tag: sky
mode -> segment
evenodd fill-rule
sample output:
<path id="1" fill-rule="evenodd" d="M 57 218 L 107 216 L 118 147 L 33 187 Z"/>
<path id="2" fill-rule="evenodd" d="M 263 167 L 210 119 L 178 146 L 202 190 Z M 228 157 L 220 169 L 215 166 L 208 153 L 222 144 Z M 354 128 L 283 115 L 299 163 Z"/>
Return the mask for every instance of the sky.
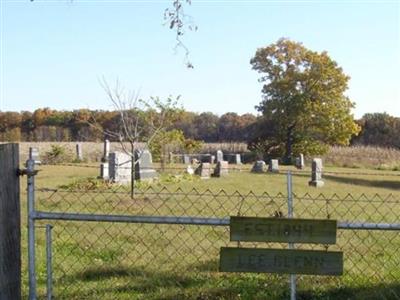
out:
<path id="1" fill-rule="evenodd" d="M 312 0 L 302 1 L 256 1 L 192 0 L 192 5 L 184 7 L 198 28 L 197 32 L 186 32 L 182 39 L 190 51 L 189 59 L 194 65 L 193 70 L 184 66 L 185 54 L 182 48 L 175 51 L 175 35 L 164 23 L 163 14 L 165 9 L 171 6 L 172 0 L 157 1 L 147 0 L 34 0 L 0 0 L 1 49 L 0 70 L 0 111 L 34 110 L 41 107 L 70 110 L 79 108 L 102 109 L 113 109 L 100 83 L 103 77 L 112 87 L 117 80 L 127 90 L 136 92 L 143 99 L 156 95 L 161 98 L 181 95 L 181 104 L 188 110 L 197 112 L 210 111 L 220 115 L 226 112 L 256 113 L 255 107 L 261 100 L 261 85 L 258 81 L 260 74 L 251 69 L 250 60 L 258 48 L 266 46 L 284 37 L 301 42 L 308 48 L 317 51 L 326 50 L 351 78 L 347 94 L 356 105 L 353 114 L 358 118 L 368 112 L 386 112 L 400 118 L 400 1 L 323 1 Z"/>

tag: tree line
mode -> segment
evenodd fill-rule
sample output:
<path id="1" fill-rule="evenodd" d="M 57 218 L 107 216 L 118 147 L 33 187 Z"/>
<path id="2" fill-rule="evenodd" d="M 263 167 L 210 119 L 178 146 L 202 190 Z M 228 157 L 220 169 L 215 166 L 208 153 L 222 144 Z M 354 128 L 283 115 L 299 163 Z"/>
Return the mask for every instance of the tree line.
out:
<path id="1" fill-rule="evenodd" d="M 42 108 L 31 112 L 26 111 L 20 112 L 0 112 L 0 140 L 4 142 L 9 141 L 32 141 L 36 142 L 49 141 L 59 142 L 76 141 L 101 141 L 104 137 L 102 131 L 95 128 L 90 124 L 93 119 L 104 129 L 117 130 L 120 125 L 119 111 L 106 111 L 82 109 L 70 111 L 61 111 L 48 108 Z M 240 114 L 229 112 L 219 116 L 210 112 L 196 113 L 183 110 L 176 121 L 170 126 L 169 130 L 181 130 L 186 138 L 208 142 L 249 142 L 256 136 L 257 126 L 260 122 L 262 117 L 251 114 Z M 355 122 L 361 127 L 360 134 L 351 138 L 351 144 L 371 145 L 400 148 L 400 118 L 392 116 L 386 113 L 368 113 Z M 274 129 L 274 125 L 263 124 L 263 131 L 267 132 Z"/>
<path id="2" fill-rule="evenodd" d="M 121 125 L 120 111 L 114 111 L 92 110 L 83 109 L 68 111 L 53 110 L 49 108 L 41 108 L 31 112 L 26 111 L 20 112 L 0 112 L 0 141 L 33 141 L 37 142 L 48 141 L 100 141 L 104 139 L 103 132 L 110 131 L 118 132 Z M 181 111 L 178 118 L 169 126 L 168 130 L 181 130 L 186 138 L 208 142 L 247 142 L 251 133 L 251 126 L 256 122 L 257 118 L 254 114 L 245 114 L 241 115 L 231 112 L 226 113 L 220 116 L 210 112 L 197 113 L 186 111 Z M 112 136 L 107 138 L 113 140 Z M 149 114 L 154 112 L 148 111 Z"/>

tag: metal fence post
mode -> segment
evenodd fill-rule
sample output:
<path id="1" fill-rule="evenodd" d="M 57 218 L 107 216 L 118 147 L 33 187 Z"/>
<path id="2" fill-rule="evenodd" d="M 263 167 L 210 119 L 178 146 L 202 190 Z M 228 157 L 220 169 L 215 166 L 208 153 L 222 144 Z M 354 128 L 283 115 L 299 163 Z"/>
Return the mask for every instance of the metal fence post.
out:
<path id="1" fill-rule="evenodd" d="M 36 285 L 35 262 L 35 221 L 32 215 L 35 210 L 35 186 L 34 182 L 35 170 L 34 171 L 35 164 L 34 160 L 30 159 L 26 161 L 27 187 L 28 214 L 28 256 L 29 290 L 29 300 L 36 300 Z"/>
<path id="2" fill-rule="evenodd" d="M 51 300 L 52 298 L 52 228 L 53 226 L 47 223 L 46 228 L 46 261 L 47 281 L 47 300 Z"/>
<path id="3" fill-rule="evenodd" d="M 288 204 L 288 218 L 293 218 L 293 202 L 292 181 L 292 176 L 291 171 L 287 171 L 287 184 Z M 291 300 L 295 300 L 296 298 L 296 275 L 294 274 L 290 274 L 290 298 Z M 289 249 L 294 249 L 294 244 L 292 243 L 288 243 Z"/>

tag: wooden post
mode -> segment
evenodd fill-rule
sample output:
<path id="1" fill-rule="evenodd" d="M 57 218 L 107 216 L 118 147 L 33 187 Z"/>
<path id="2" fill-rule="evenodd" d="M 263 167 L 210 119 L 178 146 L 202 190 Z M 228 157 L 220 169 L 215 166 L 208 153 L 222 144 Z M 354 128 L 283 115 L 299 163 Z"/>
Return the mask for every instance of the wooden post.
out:
<path id="1" fill-rule="evenodd" d="M 19 168 L 19 144 L 0 144 L 0 236 L 0 299 L 13 299 L 21 300 L 21 253 L 20 242 L 21 238 L 20 223 L 20 192 L 18 168 Z"/>

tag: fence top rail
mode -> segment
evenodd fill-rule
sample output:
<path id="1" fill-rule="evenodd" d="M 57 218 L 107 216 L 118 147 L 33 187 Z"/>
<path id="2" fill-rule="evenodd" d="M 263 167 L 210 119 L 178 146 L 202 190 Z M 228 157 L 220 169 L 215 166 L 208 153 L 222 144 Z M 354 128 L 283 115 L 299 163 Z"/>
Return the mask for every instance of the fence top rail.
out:
<path id="1" fill-rule="evenodd" d="M 75 213 L 68 213 L 35 211 L 30 214 L 30 218 L 38 220 L 53 220 L 76 221 L 101 222 L 133 223 L 158 224 L 170 224 L 193 225 L 222 226 L 230 226 L 230 217 L 221 218 L 201 217 L 191 217 L 183 216 L 179 217 L 171 216 L 156 216 L 134 215 L 93 214 Z M 368 222 L 346 221 L 337 221 L 337 229 L 360 230 L 392 230 L 396 231 L 400 230 L 400 223 L 376 223 Z"/>
<path id="2" fill-rule="evenodd" d="M 166 187 L 162 187 L 159 189 L 150 187 L 145 189 L 136 189 L 135 193 L 139 196 L 143 195 L 178 196 L 189 196 L 221 198 L 242 198 L 240 199 L 252 198 L 272 200 L 277 199 L 287 199 L 287 195 L 283 193 L 276 193 L 274 194 L 266 192 L 260 193 L 256 193 L 251 191 L 245 192 L 234 191 L 216 190 L 216 191 L 208 189 L 204 190 L 199 190 L 194 188 L 189 190 L 184 190 L 180 188 L 171 190 Z M 292 196 L 295 201 L 311 201 L 334 202 L 341 202 L 345 201 L 350 202 L 389 203 L 400 204 L 400 196 L 391 193 L 384 195 L 376 193 L 374 194 L 351 194 L 351 193 L 340 195 L 336 193 L 330 194 L 319 193 L 314 195 L 309 193 L 301 194 L 293 193 Z M 91 189 L 48 188 L 44 187 L 39 187 L 34 190 L 41 193 L 64 194 L 115 194 L 126 195 L 130 194 L 130 189 L 126 187 Z"/>

